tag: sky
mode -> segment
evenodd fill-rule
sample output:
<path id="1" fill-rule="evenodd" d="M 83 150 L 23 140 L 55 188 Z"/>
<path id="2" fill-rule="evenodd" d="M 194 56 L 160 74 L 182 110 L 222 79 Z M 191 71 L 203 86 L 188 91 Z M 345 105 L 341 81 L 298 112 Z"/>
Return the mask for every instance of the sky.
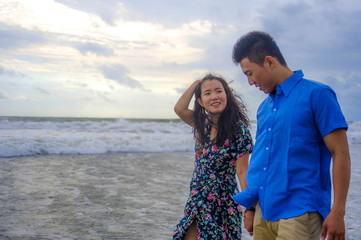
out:
<path id="1" fill-rule="evenodd" d="M 246 0 L 166 0 L 30 0 L 0 0 L 0 116 L 100 117 L 125 118 L 177 118 L 173 110 L 174 105 L 182 93 L 192 82 L 208 73 L 221 74 L 247 105 L 250 120 L 255 120 L 257 108 L 266 95 L 253 86 L 249 86 L 247 80 L 240 67 L 232 62 L 232 52 L 234 44 L 242 35 L 254 30 L 265 31 L 275 39 L 291 70 L 302 69 L 306 78 L 327 84 L 334 89 L 347 121 L 361 121 L 361 2 L 357 0 Z"/>

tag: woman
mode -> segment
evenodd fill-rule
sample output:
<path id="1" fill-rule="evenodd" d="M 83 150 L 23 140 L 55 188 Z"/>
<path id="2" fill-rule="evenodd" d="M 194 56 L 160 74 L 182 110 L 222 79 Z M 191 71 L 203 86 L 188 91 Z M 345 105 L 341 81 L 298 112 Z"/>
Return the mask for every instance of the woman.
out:
<path id="1" fill-rule="evenodd" d="M 236 96 L 222 77 L 208 74 L 201 80 L 195 81 L 182 95 L 174 107 L 176 114 L 186 123 L 193 127 L 196 141 L 196 155 L 194 172 L 190 185 L 190 194 L 184 210 L 185 215 L 177 226 L 173 236 L 174 239 L 241 239 L 241 208 L 231 197 L 238 192 L 236 174 L 242 189 L 247 188 L 246 179 L 246 174 L 248 166 L 249 153 L 252 148 L 252 139 L 248 127 L 249 123 L 242 101 L 238 101 Z M 195 95 L 195 110 L 187 109 L 194 93 Z"/>

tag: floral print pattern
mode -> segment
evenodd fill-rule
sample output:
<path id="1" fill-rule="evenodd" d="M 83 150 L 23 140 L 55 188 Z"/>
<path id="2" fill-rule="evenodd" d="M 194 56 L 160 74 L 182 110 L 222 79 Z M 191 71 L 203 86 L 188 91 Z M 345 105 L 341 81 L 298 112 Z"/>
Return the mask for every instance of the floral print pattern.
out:
<path id="1" fill-rule="evenodd" d="M 190 185 L 190 194 L 185 207 L 184 216 L 176 227 L 173 237 L 174 240 L 182 240 L 193 221 L 197 221 L 197 239 L 203 239 L 208 240 L 212 239 L 216 240 L 226 239 L 230 240 L 241 239 L 242 208 L 233 200 L 232 196 L 238 192 L 236 176 L 236 160 L 252 149 L 252 140 L 249 129 L 243 122 L 239 122 L 240 129 L 233 140 L 227 139 L 222 147 L 217 147 L 215 139 L 209 141 L 211 128 L 210 120 L 206 119 L 205 129 L 208 143 L 203 146 L 196 144 L 196 153 L 194 170 Z"/>

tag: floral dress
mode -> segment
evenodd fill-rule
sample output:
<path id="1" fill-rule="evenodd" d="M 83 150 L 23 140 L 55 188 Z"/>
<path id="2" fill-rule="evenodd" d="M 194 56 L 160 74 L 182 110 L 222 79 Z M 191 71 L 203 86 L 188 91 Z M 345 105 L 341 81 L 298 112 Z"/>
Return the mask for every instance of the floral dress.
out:
<path id="1" fill-rule="evenodd" d="M 194 172 L 190 184 L 190 194 L 185 207 L 184 216 L 176 227 L 173 237 L 174 240 L 178 240 L 183 239 L 187 231 L 194 220 L 197 222 L 197 239 L 203 239 L 207 240 L 214 239 L 229 239 L 227 240 L 241 239 L 242 208 L 233 200 L 232 196 L 238 192 L 236 177 L 236 160 L 252 149 L 252 140 L 250 132 L 248 128 L 243 122 L 239 122 L 240 129 L 233 141 L 227 139 L 222 147 L 217 147 L 215 139 L 209 141 L 211 129 L 210 121 L 206 119 L 205 129 L 207 138 L 204 146 L 196 144 L 196 152 Z"/>

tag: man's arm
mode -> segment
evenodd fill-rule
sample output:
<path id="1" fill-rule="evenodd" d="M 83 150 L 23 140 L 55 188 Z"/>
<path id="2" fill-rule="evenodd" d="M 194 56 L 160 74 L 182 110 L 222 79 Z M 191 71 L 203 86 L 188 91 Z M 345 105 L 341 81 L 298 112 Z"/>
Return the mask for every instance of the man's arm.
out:
<path id="1" fill-rule="evenodd" d="M 344 219 L 346 208 L 346 200 L 349 186 L 350 178 L 350 158 L 348 145 L 346 133 L 346 129 L 337 129 L 332 132 L 324 137 L 324 141 L 327 147 L 332 154 L 333 164 L 332 176 L 333 180 L 334 195 L 334 199 L 333 204 L 331 210 L 329 214 L 326 218 L 322 226 L 322 239 L 325 239 L 327 234 L 327 239 L 345 239 L 345 228 Z"/>

